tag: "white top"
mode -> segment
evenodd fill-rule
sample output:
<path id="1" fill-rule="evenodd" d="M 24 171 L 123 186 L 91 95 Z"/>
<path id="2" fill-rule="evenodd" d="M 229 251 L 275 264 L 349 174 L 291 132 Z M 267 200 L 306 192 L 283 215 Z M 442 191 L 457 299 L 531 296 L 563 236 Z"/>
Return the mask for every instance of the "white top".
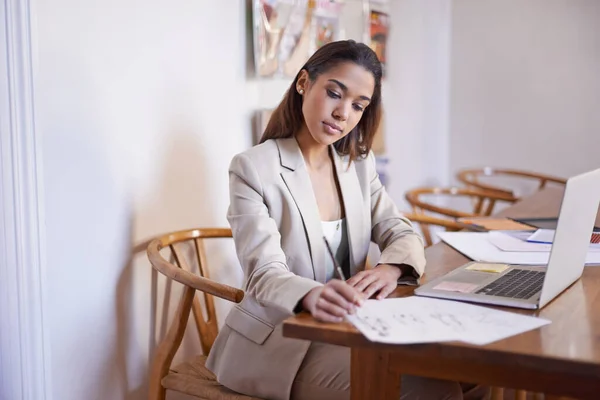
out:
<path id="1" fill-rule="evenodd" d="M 333 221 L 321 221 L 323 233 L 329 244 L 338 264 L 342 267 L 349 255 L 349 248 L 346 222 L 346 218 Z M 333 278 L 341 279 L 340 278 L 335 271 L 335 268 L 328 251 L 325 248 L 326 254 L 326 282 Z"/>

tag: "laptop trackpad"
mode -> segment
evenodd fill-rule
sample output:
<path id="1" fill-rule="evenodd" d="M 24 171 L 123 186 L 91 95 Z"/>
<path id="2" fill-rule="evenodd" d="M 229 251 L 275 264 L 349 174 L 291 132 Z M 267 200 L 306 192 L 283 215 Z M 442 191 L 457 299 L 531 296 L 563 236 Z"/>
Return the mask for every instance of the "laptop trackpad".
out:
<path id="1" fill-rule="evenodd" d="M 460 270 L 450 276 L 448 276 L 446 280 L 451 280 L 455 282 L 460 282 L 473 284 L 480 285 L 490 281 L 496 278 L 498 276 L 491 276 L 490 277 L 491 273 Z"/>

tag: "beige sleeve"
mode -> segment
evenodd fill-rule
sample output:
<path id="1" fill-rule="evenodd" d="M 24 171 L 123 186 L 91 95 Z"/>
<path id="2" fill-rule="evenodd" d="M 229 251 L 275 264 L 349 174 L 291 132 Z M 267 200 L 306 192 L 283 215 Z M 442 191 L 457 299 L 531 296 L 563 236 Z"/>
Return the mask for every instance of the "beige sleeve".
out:
<path id="1" fill-rule="evenodd" d="M 270 215 L 263 196 L 263 189 L 260 177 L 252 161 L 245 154 L 239 154 L 232 160 L 229 171 L 230 185 L 230 204 L 227 217 L 232 229 L 237 254 L 244 272 L 245 280 L 245 290 L 248 295 L 254 296 L 260 305 L 268 307 L 274 307 L 287 312 L 291 315 L 299 300 L 303 298 L 307 292 L 322 284 L 311 279 L 299 276 L 292 272 L 287 264 L 285 255 L 281 247 L 281 236 L 275 221 Z"/>
<path id="2" fill-rule="evenodd" d="M 403 217 L 386 191 L 379 178 L 375 166 L 375 158 L 372 151 L 365 162 L 370 182 L 372 227 L 371 234 L 371 240 L 377 244 L 381 252 L 379 264 L 406 264 L 412 267 L 419 278 L 423 274 L 425 266 L 424 245 L 422 238 L 414 230 L 409 220 Z"/>

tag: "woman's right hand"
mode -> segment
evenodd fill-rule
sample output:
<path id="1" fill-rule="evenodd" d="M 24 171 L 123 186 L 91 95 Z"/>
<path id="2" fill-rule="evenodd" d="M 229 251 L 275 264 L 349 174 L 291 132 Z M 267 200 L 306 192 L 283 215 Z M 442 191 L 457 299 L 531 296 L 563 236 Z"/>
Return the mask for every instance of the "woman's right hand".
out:
<path id="1" fill-rule="evenodd" d="M 356 306 L 360 307 L 364 300 L 364 295 L 359 291 L 345 282 L 337 279 L 332 279 L 322 286 L 311 289 L 304 297 L 302 301 L 303 308 L 311 313 L 315 319 L 324 322 L 341 322 L 347 314 L 353 314 L 356 310 Z"/>

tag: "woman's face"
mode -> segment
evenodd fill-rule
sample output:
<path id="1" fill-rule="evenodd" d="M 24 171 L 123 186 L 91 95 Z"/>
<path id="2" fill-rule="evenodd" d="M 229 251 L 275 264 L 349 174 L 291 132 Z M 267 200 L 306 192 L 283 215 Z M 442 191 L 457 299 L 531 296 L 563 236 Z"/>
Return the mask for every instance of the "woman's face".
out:
<path id="1" fill-rule="evenodd" d="M 302 111 L 308 132 L 300 132 L 300 134 L 309 133 L 314 141 L 322 145 L 330 145 L 347 135 L 359 122 L 373 95 L 375 84 L 373 74 L 361 66 L 350 62 L 346 62 L 333 67 L 326 72 L 318 76 L 314 83 L 309 80 L 307 72 L 303 70 L 297 82 L 296 90 L 304 89 Z"/>

